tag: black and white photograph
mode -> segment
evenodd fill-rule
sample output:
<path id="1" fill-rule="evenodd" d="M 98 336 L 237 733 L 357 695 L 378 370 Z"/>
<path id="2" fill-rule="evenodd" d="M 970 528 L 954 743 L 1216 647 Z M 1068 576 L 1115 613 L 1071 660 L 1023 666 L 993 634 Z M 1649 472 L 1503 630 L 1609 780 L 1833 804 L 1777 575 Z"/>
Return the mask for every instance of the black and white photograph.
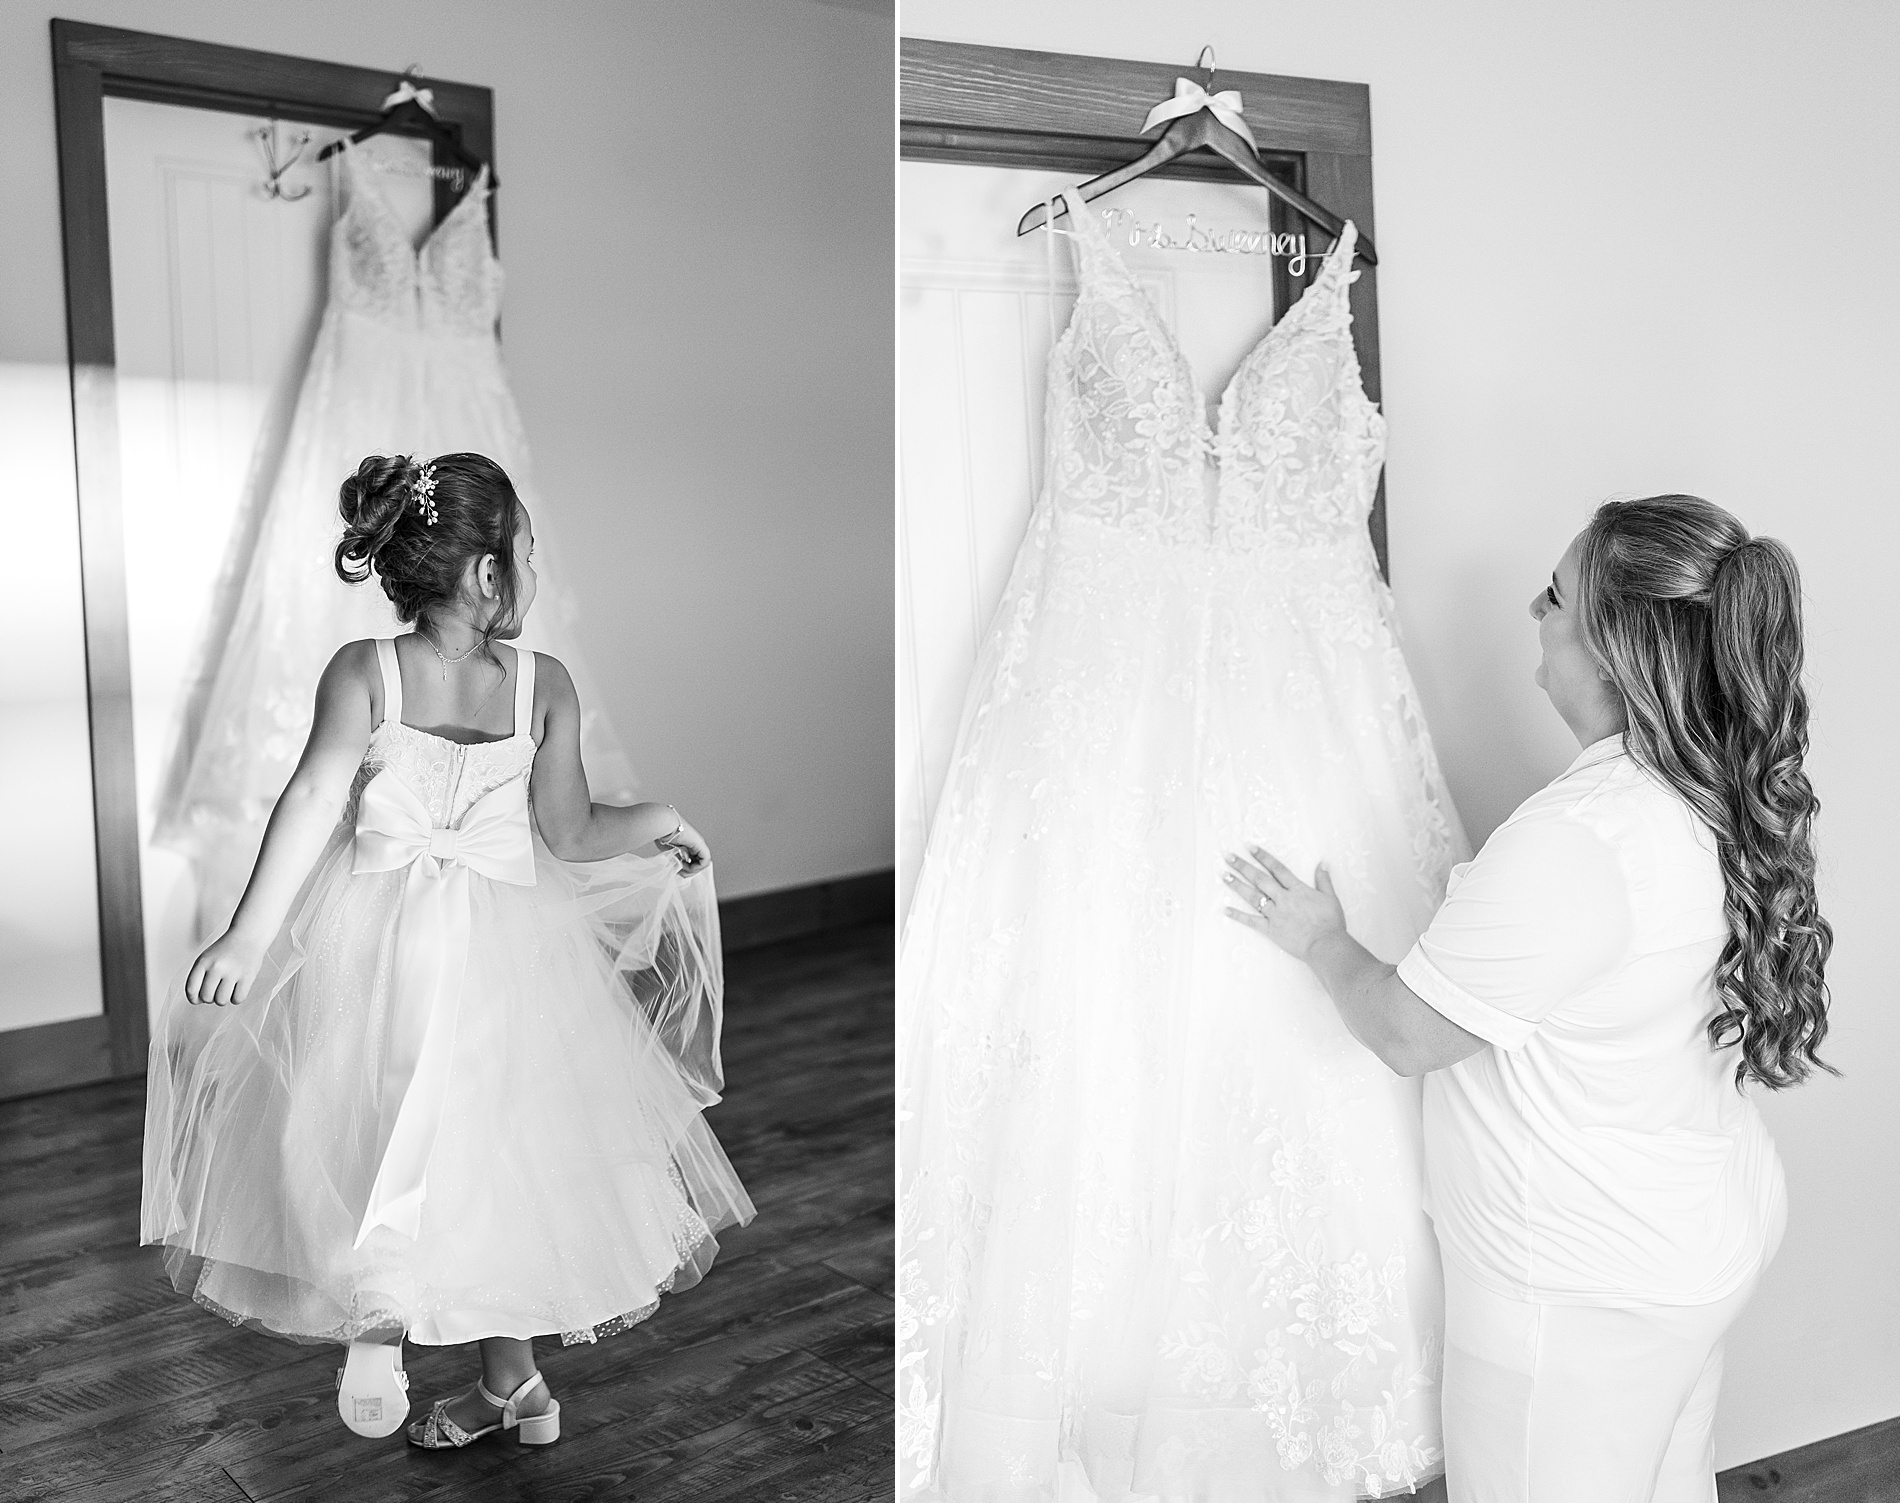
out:
<path id="1" fill-rule="evenodd" d="M 1880 268 L 1900 221 L 1900 12 L 1870 4 L 1188 4 L 908 0 L 900 7 L 898 626 L 898 1497 L 918 1503 L 1298 1503 L 1414 1495 L 1474 1503 L 1900 1498 L 1896 988 L 1880 948 L 1896 893 L 1887 562 L 1900 538 L 1883 458 L 1900 304 Z"/>
<path id="2" fill-rule="evenodd" d="M 1881 450 L 1900 400 L 1900 9 L 1881 0 L 1432 0 L 1188 0 L 0 0 L 0 491 L 20 601 L 0 713 L 0 1503 L 1900 1503 L 1900 986 L 1881 948 L 1900 898 L 1888 561 L 1900 553 L 1900 493 Z"/>
<path id="3" fill-rule="evenodd" d="M 889 1497 L 892 1461 L 892 452 L 893 18 L 888 4 L 758 0 L 711 4 L 4 3 L 0 15 L 9 215 L 0 410 L 23 608 L 0 698 L 11 798 L 0 897 L 0 1499 L 820 1499 Z"/>

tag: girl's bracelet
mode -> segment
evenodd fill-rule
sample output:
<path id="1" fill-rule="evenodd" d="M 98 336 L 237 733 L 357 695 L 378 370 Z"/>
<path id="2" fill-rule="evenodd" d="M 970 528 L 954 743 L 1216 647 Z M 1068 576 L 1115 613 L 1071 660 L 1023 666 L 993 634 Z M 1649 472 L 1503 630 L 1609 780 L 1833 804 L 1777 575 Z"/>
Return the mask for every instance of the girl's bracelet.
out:
<path id="1" fill-rule="evenodd" d="M 680 833 L 683 828 L 683 820 L 675 806 L 668 803 L 667 807 L 674 813 L 676 822 L 674 830 L 666 835 L 655 839 L 654 844 L 661 848 L 671 848 L 671 843 Z"/>

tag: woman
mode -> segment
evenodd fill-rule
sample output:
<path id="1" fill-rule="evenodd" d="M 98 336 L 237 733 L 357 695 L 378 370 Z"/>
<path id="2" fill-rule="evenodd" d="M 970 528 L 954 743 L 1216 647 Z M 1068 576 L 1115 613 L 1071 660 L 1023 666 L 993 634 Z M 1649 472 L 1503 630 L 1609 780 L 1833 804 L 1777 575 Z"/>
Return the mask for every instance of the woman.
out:
<path id="1" fill-rule="evenodd" d="M 1775 1251 L 1786 1216 L 1782 1169 L 1743 1084 L 1789 1087 L 1810 1073 L 1827 1026 L 1823 970 L 1833 937 L 1815 902 L 1811 824 L 1817 804 L 1801 766 L 1807 743 L 1798 575 L 1790 552 L 1697 497 L 1665 496 L 1601 506 L 1532 606 L 1544 655 L 1535 677 L 1584 749 L 1563 776 L 1525 802 L 1453 879 L 1444 906 L 1396 968 L 1379 962 L 1349 936 L 1324 866 L 1310 888 L 1265 850 L 1231 860 L 1227 881 L 1246 906 L 1229 913 L 1313 967 L 1350 1030 L 1399 1074 L 1425 1074 L 1426 1205 L 1440 1239 L 1448 1289 L 1444 1407 L 1448 1488 L 1454 1503 L 1624 1499 L 1705 1503 L 1713 1497 L 1713 1426 L 1724 1334 Z"/>

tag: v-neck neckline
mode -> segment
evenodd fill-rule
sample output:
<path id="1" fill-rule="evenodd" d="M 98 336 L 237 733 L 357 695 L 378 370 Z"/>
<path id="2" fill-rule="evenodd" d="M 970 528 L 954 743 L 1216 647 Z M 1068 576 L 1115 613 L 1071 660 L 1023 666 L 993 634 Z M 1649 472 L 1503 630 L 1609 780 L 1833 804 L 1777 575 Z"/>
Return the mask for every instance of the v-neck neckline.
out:
<path id="1" fill-rule="evenodd" d="M 464 212 L 469 205 L 485 196 L 487 187 L 487 165 L 483 164 L 468 187 L 450 210 L 415 244 L 399 232 L 400 224 L 386 197 L 369 178 L 374 168 L 359 164 L 356 159 L 359 154 L 352 143 L 342 155 L 350 178 L 350 203 L 346 212 L 353 210 L 360 199 L 373 205 L 378 215 L 392 231 L 391 240 L 402 245 L 418 274 L 433 244 Z"/>
<path id="2" fill-rule="evenodd" d="M 1206 394 L 1192 363 L 1187 359 L 1172 324 L 1164 318 L 1143 281 L 1133 273 L 1110 239 L 1095 210 L 1071 198 L 1071 190 L 1062 190 L 1050 200 L 1064 199 L 1078 228 L 1071 233 L 1090 239 L 1095 249 L 1104 255 L 1132 288 L 1178 370 L 1186 377 L 1192 400 L 1191 405 L 1199 432 L 1211 443 L 1219 439 L 1227 428 L 1229 401 L 1239 386 L 1242 377 L 1264 349 L 1327 280 L 1339 255 L 1351 256 L 1357 232 L 1351 220 L 1346 221 L 1344 232 L 1322 259 L 1320 269 L 1294 302 L 1255 340 L 1222 387 L 1210 421 Z M 1086 229 L 1080 226 L 1084 215 L 1096 216 L 1089 219 Z"/>

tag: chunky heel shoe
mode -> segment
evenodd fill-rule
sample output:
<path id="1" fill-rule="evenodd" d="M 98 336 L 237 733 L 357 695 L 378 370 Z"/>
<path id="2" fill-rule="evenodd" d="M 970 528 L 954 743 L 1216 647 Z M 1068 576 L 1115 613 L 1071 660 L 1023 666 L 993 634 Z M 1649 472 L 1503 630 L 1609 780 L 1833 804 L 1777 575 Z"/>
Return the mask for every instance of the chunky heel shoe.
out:
<path id="1" fill-rule="evenodd" d="M 427 1417 L 409 1426 L 407 1432 L 410 1443 L 426 1449 L 460 1448 L 499 1430 L 516 1429 L 519 1443 L 533 1445 L 549 1444 L 559 1438 L 559 1403 L 550 1398 L 547 1410 L 539 1415 L 523 1416 L 518 1414 L 519 1403 L 538 1385 L 545 1388 L 545 1380 L 538 1370 L 506 1399 L 491 1393 L 479 1379 L 475 1388 L 485 1402 L 501 1411 L 499 1421 L 472 1432 L 465 1430 L 447 1415 L 448 1399 L 437 1399 Z"/>
<path id="2" fill-rule="evenodd" d="M 357 1434 L 374 1439 L 388 1436 L 401 1427 L 410 1409 L 407 1396 L 408 1378 L 401 1364 L 400 1341 L 393 1343 L 354 1341 L 349 1346 L 345 1366 L 337 1370 L 338 1410 L 346 1426 Z"/>
<path id="3" fill-rule="evenodd" d="M 543 1381 L 539 1372 L 504 1405 L 503 1427 L 516 1427 L 518 1443 L 526 1445 L 542 1445 L 556 1441 L 559 1436 L 559 1403 L 550 1398 L 549 1407 L 541 1414 L 530 1416 L 514 1416 L 516 1402 L 537 1382 Z M 492 1395 L 485 1395 L 489 1402 L 497 1402 Z"/>

